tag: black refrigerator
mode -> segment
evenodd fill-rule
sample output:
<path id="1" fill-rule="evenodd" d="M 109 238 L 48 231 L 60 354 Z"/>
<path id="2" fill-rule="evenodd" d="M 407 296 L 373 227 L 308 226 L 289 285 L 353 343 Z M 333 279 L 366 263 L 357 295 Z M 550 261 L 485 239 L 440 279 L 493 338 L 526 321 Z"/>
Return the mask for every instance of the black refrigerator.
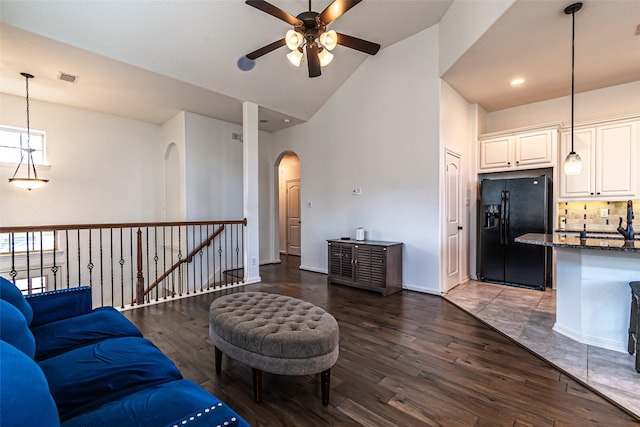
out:
<path id="1" fill-rule="evenodd" d="M 496 283 L 542 290 L 550 283 L 551 269 L 551 251 L 548 247 L 524 244 L 514 242 L 515 237 L 528 233 L 551 233 L 551 180 L 546 176 L 531 178 L 497 179 L 485 179 L 481 181 L 481 192 L 479 212 L 479 280 Z"/>

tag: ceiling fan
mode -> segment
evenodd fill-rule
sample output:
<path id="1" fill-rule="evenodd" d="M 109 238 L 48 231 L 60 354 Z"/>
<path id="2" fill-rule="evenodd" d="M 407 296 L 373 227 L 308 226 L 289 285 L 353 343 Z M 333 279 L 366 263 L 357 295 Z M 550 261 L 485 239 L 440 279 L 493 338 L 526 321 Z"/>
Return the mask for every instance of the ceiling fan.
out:
<path id="1" fill-rule="evenodd" d="M 363 0 L 335 0 L 320 13 L 311 10 L 311 0 L 309 0 L 309 11 L 302 12 L 296 17 L 263 0 L 245 0 L 247 4 L 284 21 L 293 26 L 293 29 L 288 31 L 285 37 L 247 54 L 242 60 L 250 63 L 247 69 L 252 68 L 254 60 L 283 46 L 288 46 L 291 51 L 286 57 L 295 65 L 299 66 L 305 54 L 308 66 L 309 77 L 317 77 L 321 75 L 321 67 L 327 65 L 334 57 L 330 52 L 337 44 L 372 55 L 376 54 L 380 48 L 379 44 L 357 38 L 331 30 L 327 32 L 327 26 L 357 4 Z"/>

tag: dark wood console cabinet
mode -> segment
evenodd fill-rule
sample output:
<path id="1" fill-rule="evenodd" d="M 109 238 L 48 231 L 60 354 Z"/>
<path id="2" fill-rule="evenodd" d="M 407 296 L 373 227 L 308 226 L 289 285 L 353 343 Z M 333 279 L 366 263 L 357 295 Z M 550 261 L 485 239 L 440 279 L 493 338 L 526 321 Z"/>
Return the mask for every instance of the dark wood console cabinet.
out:
<path id="1" fill-rule="evenodd" d="M 334 239 L 328 241 L 328 283 L 341 284 L 378 292 L 385 296 L 401 290 L 402 286 L 402 243 L 364 240 L 363 241 Z"/>

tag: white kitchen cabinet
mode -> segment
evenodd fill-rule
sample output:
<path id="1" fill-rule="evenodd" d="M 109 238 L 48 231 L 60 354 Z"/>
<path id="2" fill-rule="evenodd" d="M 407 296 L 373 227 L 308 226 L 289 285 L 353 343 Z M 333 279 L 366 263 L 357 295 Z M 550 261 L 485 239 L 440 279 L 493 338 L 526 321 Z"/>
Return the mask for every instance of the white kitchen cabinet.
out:
<path id="1" fill-rule="evenodd" d="M 479 140 L 479 173 L 524 169 L 551 167 L 555 165 L 555 155 L 557 144 L 557 129 L 544 129 L 530 130 L 525 131 L 483 135 Z"/>
<path id="2" fill-rule="evenodd" d="M 568 176 L 560 169 L 560 199 L 600 199 L 605 198 L 609 200 L 632 198 L 638 196 L 638 174 L 637 170 L 640 166 L 640 159 L 637 146 L 640 142 L 638 138 L 638 128 L 640 120 L 635 119 L 604 122 L 588 125 L 574 126 L 574 150 L 582 159 L 582 170 L 580 174 L 575 176 Z M 563 167 L 564 158 L 571 150 L 571 129 L 562 129 L 561 134 L 560 162 Z"/>

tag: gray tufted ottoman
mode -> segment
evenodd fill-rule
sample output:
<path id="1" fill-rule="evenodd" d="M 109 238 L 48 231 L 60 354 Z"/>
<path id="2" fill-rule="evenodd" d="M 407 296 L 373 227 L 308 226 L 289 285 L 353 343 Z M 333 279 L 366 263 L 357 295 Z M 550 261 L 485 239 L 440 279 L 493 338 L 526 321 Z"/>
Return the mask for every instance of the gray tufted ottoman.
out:
<path id="1" fill-rule="evenodd" d="M 253 389 L 255 402 L 260 402 L 262 393 L 262 371 L 286 375 L 305 375 L 321 373 L 322 401 L 325 406 L 329 403 L 330 369 L 337 360 L 339 352 L 339 332 L 338 325 L 334 317 L 321 308 L 301 300 L 282 295 L 259 292 L 241 292 L 220 297 L 212 302 L 209 312 L 210 335 L 215 347 L 216 373 L 220 374 L 222 354 L 253 367 Z"/>

